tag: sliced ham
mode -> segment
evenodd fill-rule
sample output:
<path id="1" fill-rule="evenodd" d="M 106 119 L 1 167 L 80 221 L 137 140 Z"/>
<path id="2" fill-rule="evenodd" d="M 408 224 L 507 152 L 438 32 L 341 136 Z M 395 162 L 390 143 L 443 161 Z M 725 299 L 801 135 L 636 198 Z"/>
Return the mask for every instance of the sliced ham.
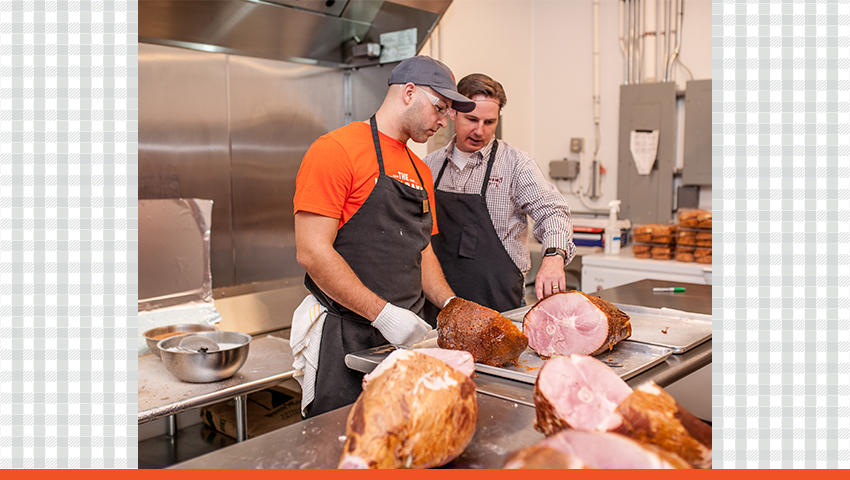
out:
<path id="1" fill-rule="evenodd" d="M 598 432 L 588 432 L 571 430 L 565 430 L 534 445 L 513 454 L 507 461 L 504 468 L 544 469 L 553 468 L 641 469 L 682 468 L 690 468 L 689 464 L 674 454 L 652 445 L 644 444 L 616 433 Z"/>
<path id="2" fill-rule="evenodd" d="M 620 426 L 623 421 L 616 412 L 617 406 L 632 393 L 632 389 L 610 368 L 595 358 L 584 355 L 573 354 L 567 357 L 555 357 L 548 360 L 539 371 L 534 387 L 533 397 L 536 409 L 534 428 L 548 436 L 552 435 L 568 427 L 590 431 L 603 431 L 612 430 Z"/>
<path id="3" fill-rule="evenodd" d="M 600 298 L 587 295 L 580 291 L 569 291 L 548 296 L 535 304 L 526 314 L 523 320 L 523 331 L 528 338 L 529 346 L 545 359 L 555 355 L 585 354 L 593 356 L 610 349 L 620 341 L 631 336 L 631 326 L 628 315 L 619 310 L 616 306 Z"/>
<path id="4" fill-rule="evenodd" d="M 396 350 L 373 371 L 362 392 L 351 409 L 346 426 L 346 439 L 338 468 L 429 468 L 444 465 L 461 454 L 473 437 L 478 417 L 478 405 L 475 385 L 468 375 L 431 356 L 412 350 Z"/>
<path id="5" fill-rule="evenodd" d="M 437 318 L 438 346 L 444 349 L 462 350 L 471 353 L 476 362 L 496 367 L 515 362 L 528 345 L 528 338 L 511 321 L 494 310 L 482 306 L 476 303 L 455 297 L 442 309 Z"/>
<path id="6" fill-rule="evenodd" d="M 534 387 L 534 400 L 536 411 L 534 428 L 549 437 L 570 428 L 584 431 L 597 432 L 609 431 L 622 434 L 642 443 L 651 444 L 675 454 L 695 468 L 710 468 L 712 460 L 711 427 L 688 412 L 660 387 L 651 382 L 640 386 L 634 391 L 609 368 L 597 359 L 584 355 L 574 354 L 568 357 L 556 357 L 547 361 L 541 369 Z"/>

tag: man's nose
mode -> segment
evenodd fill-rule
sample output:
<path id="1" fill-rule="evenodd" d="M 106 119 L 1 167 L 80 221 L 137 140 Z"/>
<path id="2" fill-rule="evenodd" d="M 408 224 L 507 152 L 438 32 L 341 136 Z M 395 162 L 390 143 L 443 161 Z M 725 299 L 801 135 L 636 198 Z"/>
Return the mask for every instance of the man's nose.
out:
<path id="1" fill-rule="evenodd" d="M 447 128 L 448 124 L 447 116 L 441 116 L 438 120 L 437 124 L 438 124 L 440 128 Z"/>
<path id="2" fill-rule="evenodd" d="M 483 128 L 484 126 L 483 122 L 478 122 L 475 127 L 475 133 L 479 135 L 483 135 Z"/>

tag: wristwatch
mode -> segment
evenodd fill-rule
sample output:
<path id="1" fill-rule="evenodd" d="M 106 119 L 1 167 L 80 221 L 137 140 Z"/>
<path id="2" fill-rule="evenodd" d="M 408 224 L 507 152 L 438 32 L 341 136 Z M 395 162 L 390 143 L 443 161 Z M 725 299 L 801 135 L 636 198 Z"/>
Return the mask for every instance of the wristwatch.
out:
<path id="1" fill-rule="evenodd" d="M 566 261 L 566 255 L 564 251 L 558 248 L 552 247 L 546 249 L 543 256 L 546 257 L 557 255 L 561 256 L 563 259 L 565 263 Z"/>

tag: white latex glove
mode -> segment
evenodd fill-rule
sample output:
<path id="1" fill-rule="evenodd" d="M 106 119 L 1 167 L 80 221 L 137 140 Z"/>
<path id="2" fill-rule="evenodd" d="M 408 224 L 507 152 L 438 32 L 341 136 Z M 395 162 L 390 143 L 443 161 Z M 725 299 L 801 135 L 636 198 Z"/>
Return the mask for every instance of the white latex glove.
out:
<path id="1" fill-rule="evenodd" d="M 457 298 L 454 296 L 450 297 L 445 301 L 445 302 L 442 308 L 445 308 L 452 299 Z"/>
<path id="2" fill-rule="evenodd" d="M 404 309 L 391 304 L 388 302 L 376 319 L 373 324 L 390 343 L 410 346 L 424 339 L 427 334 L 431 329 L 430 325 L 410 310 Z"/>

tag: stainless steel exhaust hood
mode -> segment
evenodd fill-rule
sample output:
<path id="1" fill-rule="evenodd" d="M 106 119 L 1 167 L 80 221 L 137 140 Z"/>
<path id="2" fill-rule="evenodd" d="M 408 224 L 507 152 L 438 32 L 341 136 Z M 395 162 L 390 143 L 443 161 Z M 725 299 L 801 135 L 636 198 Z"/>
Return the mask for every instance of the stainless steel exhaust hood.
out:
<path id="1" fill-rule="evenodd" d="M 354 57 L 351 49 L 361 44 L 380 43 L 380 34 L 412 28 L 417 28 L 417 51 L 420 49 L 450 4 L 451 0 L 223 0 L 216 1 L 142 0 L 139 4 L 139 42 L 174 46 L 212 52 L 221 52 L 342 68 L 378 64 L 376 57 Z"/>

